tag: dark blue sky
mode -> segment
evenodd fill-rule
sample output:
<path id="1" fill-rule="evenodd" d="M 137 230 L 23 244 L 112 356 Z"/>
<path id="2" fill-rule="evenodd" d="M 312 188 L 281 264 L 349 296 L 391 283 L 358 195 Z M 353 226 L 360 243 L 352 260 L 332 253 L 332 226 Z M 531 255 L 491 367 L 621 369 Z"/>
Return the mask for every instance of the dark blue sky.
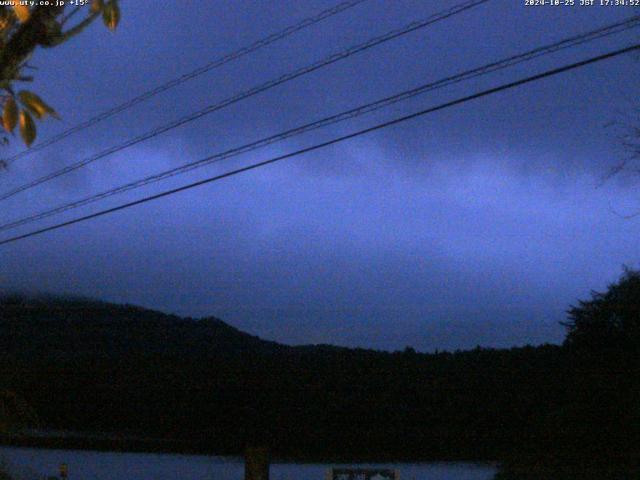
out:
<path id="1" fill-rule="evenodd" d="M 622 175 L 597 188 L 605 173 L 626 155 L 618 137 L 636 117 L 639 56 L 628 55 L 446 110 L 320 151 L 119 213 L 0 248 L 2 288 L 79 294 L 142 305 L 189 316 L 214 315 L 253 334 L 287 343 L 327 343 L 393 349 L 411 345 L 420 350 L 532 344 L 562 341 L 561 321 L 568 306 L 619 277 L 622 265 L 638 266 L 639 219 L 624 220 L 619 214 L 640 210 L 640 180 Z M 524 1 L 494 0 L 485 5 L 373 49 L 201 119 L 3 203 L 0 219 L 4 222 L 152 173 L 158 172 L 318 118 L 636 14 L 638 9 L 615 7 L 524 7 Z M 37 52 L 32 61 L 38 67 L 34 89 L 58 110 L 64 121 L 42 123 L 38 138 L 43 139 L 172 78 L 336 3 L 326 0 L 171 2 L 122 0 L 122 23 L 114 35 L 97 23 L 81 37 L 58 49 Z M 240 60 L 205 75 L 51 147 L 14 163 L 1 177 L 2 191 L 344 48 L 458 3 L 451 0 L 368 0 L 361 5 Z M 629 44 L 640 37 L 633 31 L 423 96 L 350 122 L 300 137 L 56 218 L 66 219 L 296 149 L 485 88 Z M 13 154 L 22 148 L 16 141 L 4 151 Z"/>

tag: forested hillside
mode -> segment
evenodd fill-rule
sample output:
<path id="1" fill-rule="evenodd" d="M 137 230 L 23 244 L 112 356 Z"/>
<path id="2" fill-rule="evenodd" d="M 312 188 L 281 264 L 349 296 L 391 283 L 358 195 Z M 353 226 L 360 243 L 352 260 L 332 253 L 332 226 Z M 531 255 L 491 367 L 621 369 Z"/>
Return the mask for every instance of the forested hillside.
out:
<path id="1" fill-rule="evenodd" d="M 498 350 L 490 349 L 422 354 L 409 349 L 395 353 L 324 346 L 290 347 L 260 340 L 213 318 L 194 320 L 134 307 L 85 300 L 5 298 L 0 305 L 0 343 L 3 387 L 24 399 L 37 414 L 39 429 L 127 434 L 135 437 L 173 440 L 180 449 L 221 453 L 240 453 L 248 443 L 269 444 L 276 456 L 293 458 L 398 459 L 499 459 L 508 454 L 544 452 L 560 441 L 574 449 L 585 448 L 584 439 L 595 448 L 622 449 L 637 426 L 637 393 L 633 393 L 636 377 L 631 363 L 611 370 L 610 363 L 586 364 L 573 347 L 549 345 Z"/>

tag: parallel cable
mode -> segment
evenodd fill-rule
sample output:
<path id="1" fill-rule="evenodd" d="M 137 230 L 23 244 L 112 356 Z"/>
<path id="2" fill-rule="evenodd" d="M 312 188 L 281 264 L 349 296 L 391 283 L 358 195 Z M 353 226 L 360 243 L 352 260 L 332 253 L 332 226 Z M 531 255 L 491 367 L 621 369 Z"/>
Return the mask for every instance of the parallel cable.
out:
<path id="1" fill-rule="evenodd" d="M 403 27 L 373 38 L 365 42 L 329 56 L 321 60 L 276 78 L 195 112 L 170 123 L 133 138 L 119 145 L 112 147 L 92 156 L 74 163 L 63 168 L 22 185 L 0 195 L 0 201 L 8 199 L 20 193 L 83 167 L 105 157 L 113 154 L 186 124 L 226 107 L 329 65 L 381 44 L 438 22 L 490 1 L 492 0 L 469 0 L 420 21 L 414 21 Z"/>
<path id="2" fill-rule="evenodd" d="M 291 137 L 363 115 L 428 92 L 500 70 L 546 55 L 640 26 L 640 14 L 626 20 L 556 42 L 476 68 L 384 98 L 316 121 L 215 154 L 206 158 L 140 179 L 51 209 L 0 225 L 0 231 L 8 230 L 99 201 L 103 199 L 203 167 L 212 163 L 240 155 Z"/>
<path id="3" fill-rule="evenodd" d="M 4 164 L 8 164 L 18 159 L 32 154 L 64 139 L 73 134 L 92 126 L 166 91 L 195 78 L 201 75 L 285 38 L 297 32 L 320 22 L 368 0 L 348 0 L 340 3 L 315 15 L 308 17 L 293 25 L 287 27 L 280 31 L 267 36 L 237 50 L 214 60 L 196 69 L 168 81 L 125 102 L 103 112 L 56 135 L 34 145 L 29 149 L 4 159 Z"/>
<path id="4" fill-rule="evenodd" d="M 129 208 L 175 194 L 207 184 L 295 157 L 314 151 L 354 138 L 395 125 L 441 110 L 483 97 L 556 75 L 588 65 L 635 51 L 640 50 L 640 43 L 628 47 L 557 68 L 467 96 L 407 115 L 349 134 L 286 154 L 205 179 L 117 206 L 24 234 L 8 238 L 0 241 L 0 246 L 28 238 Z"/>

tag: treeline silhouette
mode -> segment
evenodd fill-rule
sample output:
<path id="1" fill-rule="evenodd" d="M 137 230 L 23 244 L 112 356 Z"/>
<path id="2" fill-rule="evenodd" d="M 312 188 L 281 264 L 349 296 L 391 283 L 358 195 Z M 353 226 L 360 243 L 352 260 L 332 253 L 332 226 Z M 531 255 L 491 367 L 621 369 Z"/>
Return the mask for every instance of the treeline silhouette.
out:
<path id="1" fill-rule="evenodd" d="M 562 392 L 533 423 L 530 431 L 519 445 L 504 453 L 502 470 L 496 479 L 505 480 L 570 480 L 640 479 L 640 272 L 626 268 L 619 281 L 610 285 L 606 292 L 592 292 L 589 300 L 582 301 L 568 310 L 567 335 L 563 347 L 563 374 L 559 384 L 551 385 L 552 393 Z"/>
<path id="2" fill-rule="evenodd" d="M 303 460 L 503 460 L 506 466 L 502 478 L 523 478 L 533 471 L 531 465 L 617 465 L 637 460 L 640 435 L 639 329 L 640 321 L 640 275 L 628 270 L 617 285 L 570 310 L 566 344 L 422 354 L 410 348 L 394 353 L 323 345 L 294 347 L 268 342 L 237 330 L 215 318 L 200 319 L 182 318 L 141 308 L 80 299 L 6 297 L 0 301 L 0 364 L 3 388 L 25 399 L 38 416 L 38 430 L 98 432 L 106 435 L 4 437 L 5 442 L 68 447 L 142 449 L 238 454 L 249 444 L 268 445 L 276 457 Z"/>

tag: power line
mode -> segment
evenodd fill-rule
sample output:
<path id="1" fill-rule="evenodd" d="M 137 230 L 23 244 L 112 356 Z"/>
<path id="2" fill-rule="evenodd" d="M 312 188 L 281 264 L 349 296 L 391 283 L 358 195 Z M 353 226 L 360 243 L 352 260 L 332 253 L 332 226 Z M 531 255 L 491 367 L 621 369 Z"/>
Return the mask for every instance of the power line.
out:
<path id="1" fill-rule="evenodd" d="M 157 95 L 195 78 L 201 75 L 285 38 L 297 32 L 320 22 L 368 0 L 348 0 L 340 3 L 315 15 L 308 17 L 293 25 L 287 27 L 280 31 L 267 36 L 237 50 L 214 60 L 198 68 L 166 82 L 127 101 L 101 113 L 50 138 L 34 145 L 29 149 L 3 160 L 6 165 L 18 159 L 32 154 L 64 139 L 71 135 L 94 125 L 104 120 L 124 111 Z"/>
<path id="2" fill-rule="evenodd" d="M 190 184 L 153 195 L 71 220 L 0 241 L 0 246 L 99 217 L 168 196 L 262 167 L 290 158 L 324 148 L 357 137 L 420 117 L 433 112 L 441 110 L 473 100 L 572 70 L 591 64 L 625 54 L 640 49 L 640 43 L 631 46 L 551 70 L 483 91 L 401 117 L 321 143 L 244 167 L 222 174 L 204 179 Z"/>
<path id="3" fill-rule="evenodd" d="M 90 204 L 103 199 L 178 175 L 226 159 L 240 155 L 291 137 L 363 115 L 421 94 L 494 72 L 533 59 L 634 28 L 640 26 L 640 14 L 626 20 L 562 40 L 515 55 L 430 83 L 385 98 L 264 138 L 216 154 L 209 157 L 149 176 L 75 201 L 4 224 L 0 225 L 0 231 L 4 231 Z"/>
<path id="4" fill-rule="evenodd" d="M 381 44 L 461 13 L 492 0 L 470 0 L 430 16 L 424 20 L 412 22 L 401 28 L 393 30 L 383 35 L 375 37 L 365 42 L 329 56 L 321 60 L 266 82 L 248 90 L 235 95 L 203 109 L 133 138 L 121 144 L 107 149 L 97 154 L 74 163 L 63 168 L 22 185 L 0 195 L 0 201 L 5 200 L 25 191 L 83 167 L 105 157 L 118 152 L 178 127 L 194 121 L 204 116 L 297 78 Z"/>

